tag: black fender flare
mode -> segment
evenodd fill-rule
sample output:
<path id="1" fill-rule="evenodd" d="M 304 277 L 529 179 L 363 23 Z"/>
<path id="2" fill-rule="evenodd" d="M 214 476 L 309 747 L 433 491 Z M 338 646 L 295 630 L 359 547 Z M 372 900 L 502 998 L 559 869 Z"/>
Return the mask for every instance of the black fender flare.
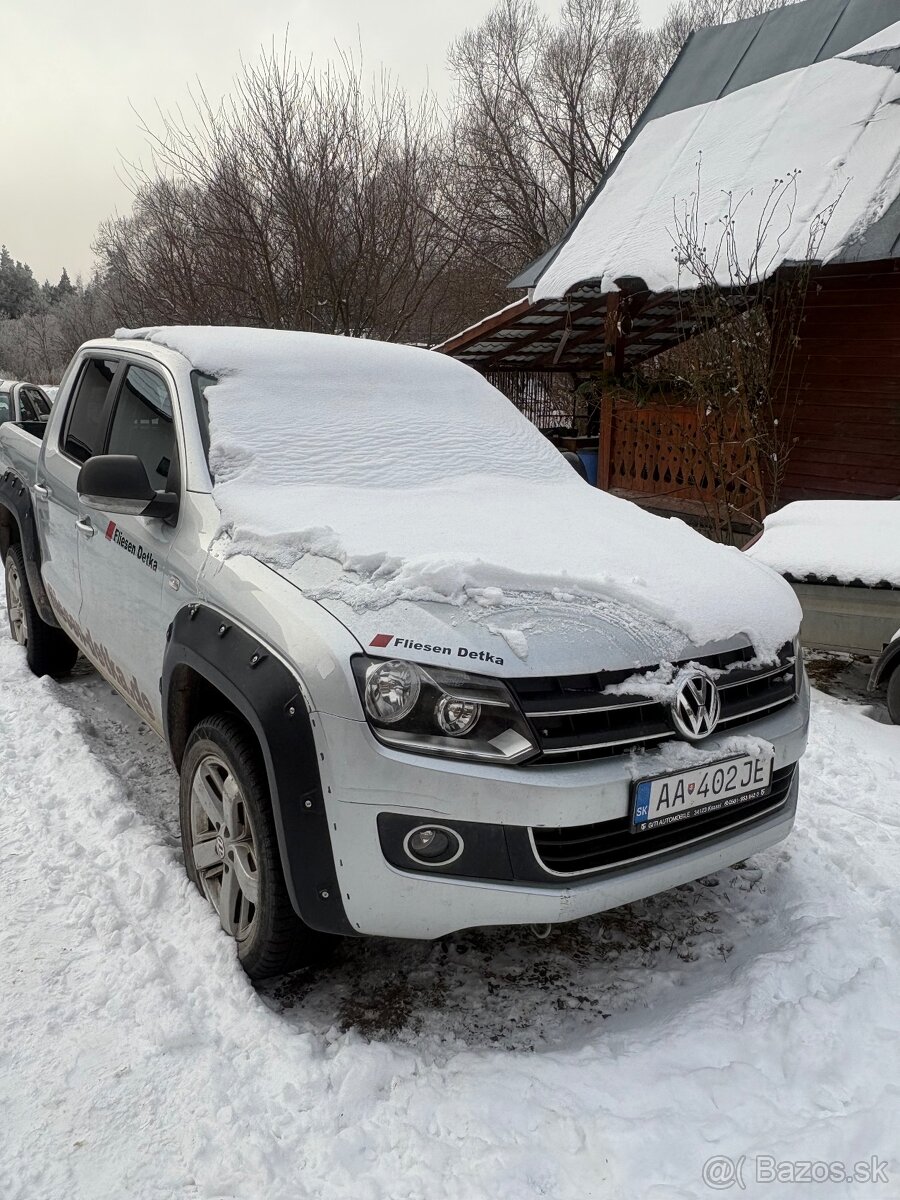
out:
<path id="1" fill-rule="evenodd" d="M 41 551 L 35 523 L 33 503 L 28 484 L 13 470 L 7 469 L 0 477 L 0 505 L 11 513 L 17 525 L 25 564 L 27 580 L 32 597 L 41 619 L 50 626 L 60 628 L 60 624 L 55 615 L 41 576 Z M 0 552 L 4 561 L 11 542 L 9 531 L 0 520 Z"/>
<path id="2" fill-rule="evenodd" d="M 900 668 L 900 637 L 897 637 L 885 647 L 874 665 L 869 682 L 869 689 L 873 690 L 887 683 L 894 670 Z"/>
<path id="3" fill-rule="evenodd" d="M 163 719 L 166 741 L 179 763 L 184 740 L 178 728 L 179 667 L 189 667 L 227 698 L 253 729 L 262 751 L 269 787 L 284 877 L 293 908 L 307 925 L 320 932 L 347 935 L 355 933 L 347 918 L 338 881 L 325 805 L 311 718 L 299 681 L 287 665 L 255 636 L 210 607 L 196 602 L 179 611 L 169 629 L 161 682 Z"/>

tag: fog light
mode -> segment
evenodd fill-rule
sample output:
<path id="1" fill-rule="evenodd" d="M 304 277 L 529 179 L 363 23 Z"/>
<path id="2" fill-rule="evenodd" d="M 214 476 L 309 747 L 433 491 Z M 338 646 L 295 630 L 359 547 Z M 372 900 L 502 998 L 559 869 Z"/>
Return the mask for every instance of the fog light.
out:
<path id="1" fill-rule="evenodd" d="M 417 862 L 437 865 L 453 861 L 462 853 L 462 841 L 452 830 L 439 826 L 422 826 L 411 831 L 404 839 L 404 848 L 408 856 Z"/>
<path id="2" fill-rule="evenodd" d="M 442 732 L 450 736 L 458 737 L 463 736 L 471 731 L 477 723 L 481 713 L 481 707 L 478 703 L 461 699 L 445 694 L 438 701 L 435 707 L 435 720 Z"/>

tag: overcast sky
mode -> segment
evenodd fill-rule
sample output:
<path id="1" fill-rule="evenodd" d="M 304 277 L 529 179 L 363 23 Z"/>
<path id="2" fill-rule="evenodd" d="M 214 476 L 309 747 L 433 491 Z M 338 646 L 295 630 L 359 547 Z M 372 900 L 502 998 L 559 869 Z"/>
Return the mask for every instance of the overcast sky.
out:
<path id="1" fill-rule="evenodd" d="M 282 40 L 288 25 L 290 45 L 299 57 L 333 58 L 336 43 L 347 48 L 361 43 L 366 67 L 374 70 L 382 63 L 412 91 L 429 84 L 442 94 L 447 92 L 446 50 L 453 37 L 482 20 L 493 0 L 454 0 L 444 5 L 431 0 L 155 0 L 147 4 L 107 0 L 0 0 L 0 45 L 3 51 L 4 79 L 0 112 L 0 238 L 15 257 L 30 264 L 39 280 L 56 281 L 64 265 L 73 277 L 92 268 L 91 242 L 102 219 L 129 209 L 130 197 L 121 178 L 121 160 L 146 158 L 146 145 L 132 107 L 152 124 L 156 104 L 168 109 L 188 100 L 187 87 L 199 77 L 211 97 L 223 94 L 243 58 L 253 58 L 262 44 Z M 656 25 L 667 5 L 667 0 L 640 0 L 646 21 Z M 558 0 L 537 0 L 549 14 L 558 11 Z"/>

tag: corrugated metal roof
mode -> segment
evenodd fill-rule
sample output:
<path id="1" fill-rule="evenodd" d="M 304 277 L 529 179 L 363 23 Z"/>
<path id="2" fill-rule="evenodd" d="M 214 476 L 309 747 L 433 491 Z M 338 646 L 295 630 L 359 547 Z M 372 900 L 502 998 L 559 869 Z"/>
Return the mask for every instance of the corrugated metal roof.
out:
<path id="1" fill-rule="evenodd" d="M 740 89 L 845 52 L 900 19 L 900 0 L 806 0 L 800 3 L 725 25 L 697 30 L 688 39 L 682 51 L 632 131 L 607 174 L 591 194 L 560 243 L 523 270 L 508 287 L 532 287 L 569 237 L 641 130 L 654 119 L 704 103 L 709 103 Z M 900 247 L 900 205 L 894 204 L 869 231 L 866 238 L 840 257 L 865 262 L 897 254 Z M 870 57 L 891 64 L 890 51 Z"/>

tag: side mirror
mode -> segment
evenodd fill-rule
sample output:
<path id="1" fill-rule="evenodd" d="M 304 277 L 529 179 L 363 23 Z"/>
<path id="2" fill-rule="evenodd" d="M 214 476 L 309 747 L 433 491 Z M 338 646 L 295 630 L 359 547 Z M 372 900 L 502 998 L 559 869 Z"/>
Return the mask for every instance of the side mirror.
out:
<path id="1" fill-rule="evenodd" d="M 155 490 L 150 483 L 144 464 L 137 455 L 98 455 L 87 460 L 81 468 L 77 482 L 78 499 L 85 507 L 115 514 L 155 517 L 171 521 L 178 515 L 179 499 L 175 493 Z"/>

